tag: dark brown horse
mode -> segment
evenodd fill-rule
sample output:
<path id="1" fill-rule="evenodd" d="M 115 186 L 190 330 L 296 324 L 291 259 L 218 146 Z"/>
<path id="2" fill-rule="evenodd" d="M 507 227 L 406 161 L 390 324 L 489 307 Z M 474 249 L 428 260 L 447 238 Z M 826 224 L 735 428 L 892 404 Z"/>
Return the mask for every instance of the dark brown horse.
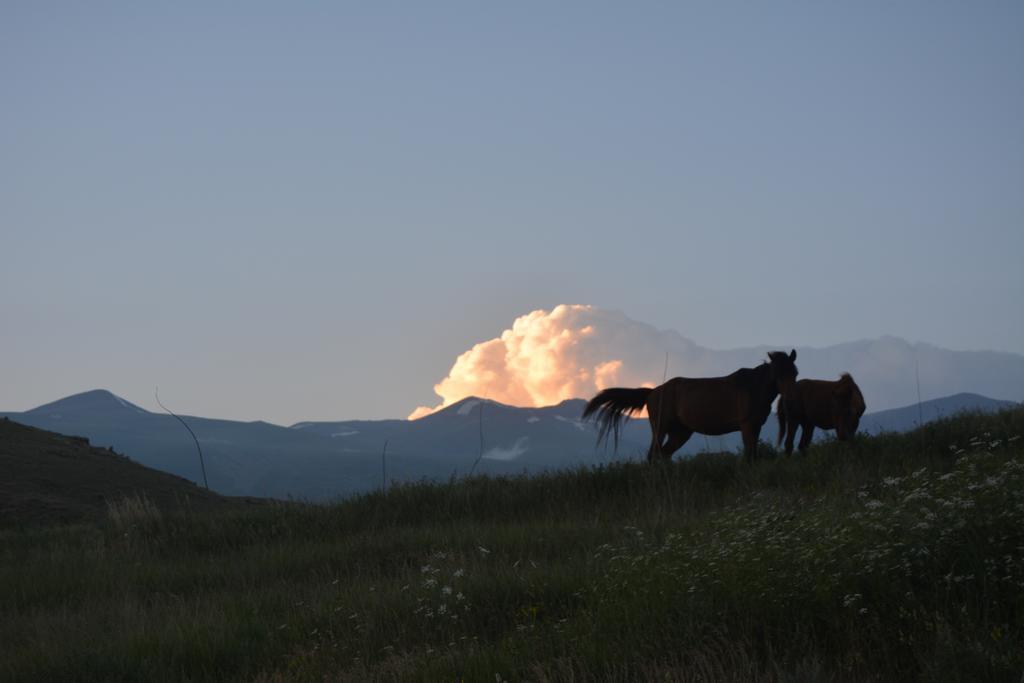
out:
<path id="1" fill-rule="evenodd" d="M 771 406 L 776 396 L 793 384 L 798 373 L 795 363 L 796 353 L 794 349 L 790 354 L 780 351 L 769 352 L 769 360 L 756 368 L 742 368 L 725 377 L 705 378 L 673 378 L 657 388 L 612 388 L 603 390 L 588 402 L 583 413 L 583 420 L 595 415 L 599 428 L 599 442 L 612 433 L 617 444 L 622 418 L 646 407 L 652 431 L 652 441 L 647 455 L 648 461 L 667 460 L 695 433 L 717 435 L 738 431 L 742 433 L 745 457 L 749 461 L 756 457 L 758 438 L 762 426 L 771 412 Z"/>
<path id="2" fill-rule="evenodd" d="M 778 409 L 779 432 L 778 443 L 786 439 L 786 453 L 791 455 L 796 432 L 798 427 L 803 429 L 799 444 L 799 451 L 804 452 L 810 444 L 815 427 L 823 429 L 835 429 L 837 437 L 841 442 L 851 439 L 859 426 L 859 421 L 866 408 L 863 395 L 850 374 L 844 373 L 838 381 L 831 381 L 807 379 L 796 382 L 780 399 Z"/>

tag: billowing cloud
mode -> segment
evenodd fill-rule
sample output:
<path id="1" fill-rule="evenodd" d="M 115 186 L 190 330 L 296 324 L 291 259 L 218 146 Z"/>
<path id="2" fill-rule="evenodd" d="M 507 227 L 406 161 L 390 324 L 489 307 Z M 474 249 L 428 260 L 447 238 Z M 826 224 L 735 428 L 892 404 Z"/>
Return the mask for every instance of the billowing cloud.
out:
<path id="1" fill-rule="evenodd" d="M 479 343 L 459 356 L 446 377 L 433 387 L 443 401 L 435 407 L 418 407 L 408 419 L 422 417 L 471 395 L 484 397 L 511 405 L 535 407 L 556 404 L 566 399 L 588 397 L 607 387 L 651 385 L 662 382 L 666 351 L 678 361 L 672 371 L 680 371 L 678 360 L 698 348 L 675 332 L 664 332 L 630 319 L 621 313 L 583 305 L 560 305 L 549 311 L 537 310 L 518 318 L 500 337 Z"/>

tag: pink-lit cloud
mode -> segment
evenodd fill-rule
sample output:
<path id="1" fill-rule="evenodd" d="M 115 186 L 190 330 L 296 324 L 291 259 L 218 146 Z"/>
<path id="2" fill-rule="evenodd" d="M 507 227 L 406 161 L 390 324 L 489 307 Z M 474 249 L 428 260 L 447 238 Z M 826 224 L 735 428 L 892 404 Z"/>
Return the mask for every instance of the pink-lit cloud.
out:
<path id="1" fill-rule="evenodd" d="M 677 347 L 689 343 L 676 333 L 662 332 L 648 325 L 631 320 L 620 313 L 583 305 L 560 305 L 549 311 L 537 310 L 518 318 L 497 338 L 476 344 L 457 358 L 447 376 L 433 387 L 442 402 L 434 407 L 421 406 L 410 414 L 409 419 L 422 417 L 471 395 L 479 396 L 516 406 L 540 406 L 556 404 L 568 398 L 588 397 L 607 387 L 660 383 L 664 370 L 665 353 L 669 346 Z"/>

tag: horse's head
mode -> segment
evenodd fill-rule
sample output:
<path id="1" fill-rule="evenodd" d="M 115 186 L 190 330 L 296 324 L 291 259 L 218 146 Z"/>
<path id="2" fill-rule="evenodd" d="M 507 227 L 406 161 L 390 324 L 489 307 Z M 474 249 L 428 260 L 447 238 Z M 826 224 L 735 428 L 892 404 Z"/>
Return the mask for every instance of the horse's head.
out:
<path id="1" fill-rule="evenodd" d="M 860 419 L 867 408 L 862 394 L 852 377 L 847 373 L 843 373 L 832 394 L 833 410 L 836 426 L 836 435 L 839 440 L 844 441 L 852 439 L 858 428 Z"/>
<path id="2" fill-rule="evenodd" d="M 780 394 L 786 394 L 794 383 L 798 374 L 798 370 L 795 364 L 796 354 L 795 349 L 788 354 L 782 351 L 773 351 L 768 353 L 771 378 L 776 384 Z"/>

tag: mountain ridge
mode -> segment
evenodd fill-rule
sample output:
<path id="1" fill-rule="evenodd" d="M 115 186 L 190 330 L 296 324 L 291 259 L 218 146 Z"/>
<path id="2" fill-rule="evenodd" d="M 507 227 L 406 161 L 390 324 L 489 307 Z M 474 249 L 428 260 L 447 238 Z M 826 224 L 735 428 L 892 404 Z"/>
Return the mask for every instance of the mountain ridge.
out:
<path id="1" fill-rule="evenodd" d="M 631 419 L 624 424 L 618 448 L 596 443 L 596 428 L 580 419 L 585 401 L 571 398 L 554 405 L 536 408 L 511 406 L 472 395 L 419 420 L 383 420 L 303 421 L 287 427 L 261 421 L 245 422 L 182 415 L 201 445 L 211 488 L 226 495 L 327 500 L 381 488 L 383 463 L 388 483 L 447 479 L 473 472 L 493 475 L 528 473 L 643 458 L 651 436 L 646 419 Z M 172 416 L 146 411 L 107 390 L 91 390 L 50 402 L 21 413 L 0 413 L 17 422 L 71 436 L 84 436 L 99 446 L 113 448 L 144 465 L 198 482 L 203 480 L 193 438 Z M 918 425 L 920 415 L 927 421 L 965 409 L 992 411 L 1018 404 L 960 392 L 952 396 L 865 415 L 860 427 L 867 432 L 906 430 Z M 694 436 L 679 453 L 682 458 L 703 450 L 731 451 L 739 446 L 738 436 L 710 437 Z M 762 429 L 762 440 L 773 441 L 778 428 L 772 416 Z"/>

